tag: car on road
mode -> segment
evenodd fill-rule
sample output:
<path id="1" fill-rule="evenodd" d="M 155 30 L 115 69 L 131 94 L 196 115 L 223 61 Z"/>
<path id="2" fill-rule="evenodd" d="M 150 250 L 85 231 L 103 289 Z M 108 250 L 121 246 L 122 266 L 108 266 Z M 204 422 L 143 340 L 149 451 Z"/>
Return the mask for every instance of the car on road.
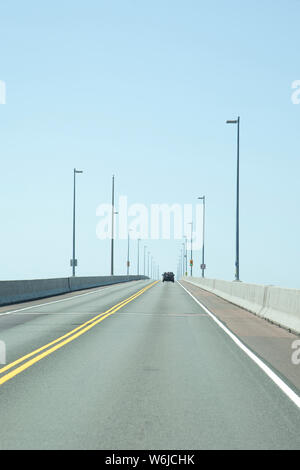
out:
<path id="1" fill-rule="evenodd" d="M 162 281 L 164 282 L 167 281 L 174 282 L 175 278 L 175 276 L 173 272 L 165 272 L 163 273 L 163 277 Z"/>

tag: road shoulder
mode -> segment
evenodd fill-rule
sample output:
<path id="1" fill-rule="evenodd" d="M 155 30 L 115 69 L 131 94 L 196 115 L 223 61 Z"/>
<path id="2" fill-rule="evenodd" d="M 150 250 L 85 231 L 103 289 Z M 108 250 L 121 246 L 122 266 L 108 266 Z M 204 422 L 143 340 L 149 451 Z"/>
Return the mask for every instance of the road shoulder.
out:
<path id="1" fill-rule="evenodd" d="M 223 323 L 247 346 L 268 365 L 275 370 L 280 377 L 289 383 L 292 388 L 299 393 L 300 389 L 300 365 L 293 364 L 292 359 L 293 350 L 292 345 L 295 340 L 300 340 L 298 336 L 263 319 L 225 300 L 186 281 L 179 281 L 185 288 Z"/>

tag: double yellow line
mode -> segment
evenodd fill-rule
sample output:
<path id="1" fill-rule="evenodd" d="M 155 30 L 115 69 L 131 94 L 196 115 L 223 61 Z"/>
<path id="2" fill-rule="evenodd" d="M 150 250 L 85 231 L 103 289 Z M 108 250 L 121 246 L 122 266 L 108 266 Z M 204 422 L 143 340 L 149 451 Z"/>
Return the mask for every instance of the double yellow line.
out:
<path id="1" fill-rule="evenodd" d="M 0 386 L 41 360 L 85 333 L 126 305 L 141 295 L 157 283 L 159 281 L 155 281 L 123 301 L 115 305 L 105 312 L 98 315 L 62 336 L 39 348 L 9 364 L 0 369 L 0 375 L 5 374 L 0 377 Z M 24 363 L 14 369 L 12 369 L 22 363 Z M 11 372 L 6 373 L 7 371 Z"/>

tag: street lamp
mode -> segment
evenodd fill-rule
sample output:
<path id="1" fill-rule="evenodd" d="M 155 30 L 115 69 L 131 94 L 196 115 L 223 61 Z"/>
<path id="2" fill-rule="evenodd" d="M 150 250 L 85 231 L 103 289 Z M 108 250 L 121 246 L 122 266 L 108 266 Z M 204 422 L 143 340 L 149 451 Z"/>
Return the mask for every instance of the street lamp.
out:
<path id="1" fill-rule="evenodd" d="M 193 237 L 193 222 L 190 222 L 189 225 L 191 225 L 191 248 L 190 253 L 191 251 L 190 266 L 190 274 L 192 278 L 193 268 L 193 249 L 192 245 Z"/>
<path id="2" fill-rule="evenodd" d="M 115 215 L 119 213 L 115 211 L 114 203 L 115 189 L 115 175 L 113 175 L 112 178 L 112 212 L 111 231 L 111 274 L 113 277 L 114 273 L 114 223 Z"/>
<path id="3" fill-rule="evenodd" d="M 202 253 L 202 263 L 201 267 L 202 271 L 202 278 L 206 277 L 204 275 L 206 267 L 205 264 L 205 200 L 206 202 L 205 195 L 201 197 L 198 197 L 199 200 L 203 200 L 203 234 Z"/>
<path id="4" fill-rule="evenodd" d="M 133 229 L 129 229 L 128 232 L 128 242 L 127 259 L 127 275 L 129 275 L 130 261 L 130 233 L 132 230 Z"/>
<path id="5" fill-rule="evenodd" d="M 239 167 L 240 139 L 240 117 L 238 117 L 237 120 L 227 120 L 226 123 L 229 124 L 237 124 L 237 173 L 236 196 L 236 260 L 235 265 L 236 269 L 235 274 L 235 279 L 236 281 L 240 281 L 239 274 Z"/>
<path id="6" fill-rule="evenodd" d="M 114 206 L 114 174 L 112 177 L 112 211 L 111 230 L 111 276 L 115 275 L 114 274 L 114 211 L 115 213 Z"/>
<path id="7" fill-rule="evenodd" d="M 74 168 L 74 172 L 73 177 L 74 177 L 73 190 L 73 255 L 71 260 L 72 274 L 73 278 L 75 275 L 75 269 L 77 265 L 77 260 L 75 256 L 75 231 L 76 211 L 76 174 L 80 174 L 84 172 L 80 170 L 76 170 L 76 168 Z"/>
<path id="8" fill-rule="evenodd" d="M 184 236 L 185 242 L 185 276 L 187 276 L 187 236 Z"/>
<path id="9" fill-rule="evenodd" d="M 182 277 L 184 277 L 185 267 L 185 243 L 182 243 Z"/>

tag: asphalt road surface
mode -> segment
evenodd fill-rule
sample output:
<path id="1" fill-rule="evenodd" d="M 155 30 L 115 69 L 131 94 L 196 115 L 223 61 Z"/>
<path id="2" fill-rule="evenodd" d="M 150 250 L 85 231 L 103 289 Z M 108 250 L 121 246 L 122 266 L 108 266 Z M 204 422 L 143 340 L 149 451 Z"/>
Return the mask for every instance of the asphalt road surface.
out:
<path id="1" fill-rule="evenodd" d="M 64 297 L 27 304 L 13 314 L 6 311 L 21 308 L 16 306 L 0 313 L 0 339 L 6 343 L 7 364 L 0 369 L 0 449 L 266 449 L 300 449 L 300 410 L 251 358 L 247 356 L 178 283 L 153 283 L 149 281 L 138 281 Z"/>

